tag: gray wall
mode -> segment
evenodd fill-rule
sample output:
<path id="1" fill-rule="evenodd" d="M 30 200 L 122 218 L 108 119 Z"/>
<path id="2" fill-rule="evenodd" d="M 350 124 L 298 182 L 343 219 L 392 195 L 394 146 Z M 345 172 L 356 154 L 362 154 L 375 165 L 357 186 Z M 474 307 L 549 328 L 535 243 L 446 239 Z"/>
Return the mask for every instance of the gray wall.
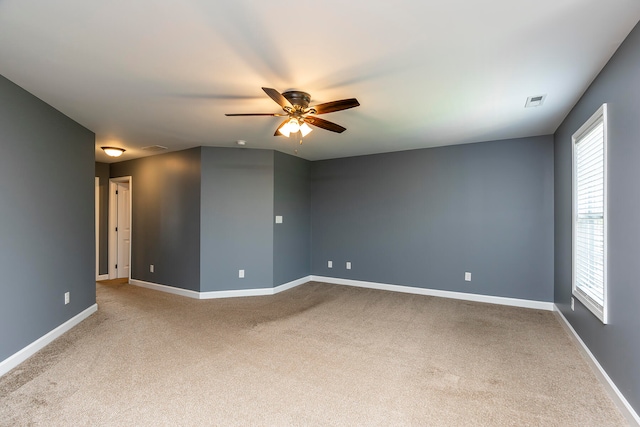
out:
<path id="1" fill-rule="evenodd" d="M 201 148 L 180 151 L 111 164 L 110 171 L 111 177 L 132 176 L 132 265 L 131 278 L 196 291 L 200 289 L 200 168 Z M 154 273 L 150 273 L 150 264 L 154 264 Z"/>
<path id="2" fill-rule="evenodd" d="M 273 287 L 273 256 L 274 230 L 273 226 L 274 176 L 274 152 L 270 150 L 249 150 L 245 149 L 202 147 L 201 218 L 201 245 L 200 249 L 201 269 L 201 291 L 232 290 L 262 288 Z M 245 279 L 238 278 L 239 269 L 245 269 Z"/>
<path id="3" fill-rule="evenodd" d="M 553 141 L 551 136 L 543 136 L 321 161 L 312 163 L 312 274 L 451 291 L 544 301 L 553 301 Z M 464 271 L 472 272 L 472 282 L 464 282 Z M 352 270 L 345 270 L 345 261 L 352 261 Z M 327 260 L 333 260 L 334 268 L 327 268 Z"/>
<path id="4" fill-rule="evenodd" d="M 99 178 L 99 263 L 99 274 L 108 274 L 108 234 L 109 192 L 109 188 L 110 168 L 109 164 L 105 163 L 95 162 L 95 176 Z"/>
<path id="5" fill-rule="evenodd" d="M 283 215 L 283 224 L 273 224 L 274 228 L 273 264 L 274 286 L 284 284 L 310 275 L 311 267 L 311 229 L 310 162 L 300 158 L 274 151 L 274 215 Z"/>
<path id="6" fill-rule="evenodd" d="M 640 287 L 637 277 L 637 268 L 640 257 L 640 227 L 638 223 L 640 208 L 640 114 L 640 28 L 636 27 L 631 33 L 558 129 L 555 138 L 555 301 L 565 316 L 636 411 L 640 413 L 640 321 Z M 604 102 L 608 103 L 608 251 L 608 291 L 610 324 L 605 326 L 576 300 L 574 312 L 570 310 L 571 278 L 571 136 Z"/>
<path id="7" fill-rule="evenodd" d="M 0 206 L 0 268 L 2 272 L 0 285 L 0 361 L 5 359 L 70 319 L 95 303 L 94 180 L 94 134 L 0 75 L 0 194 L 2 198 Z M 64 294 L 70 291 L 71 303 L 64 305 Z"/>

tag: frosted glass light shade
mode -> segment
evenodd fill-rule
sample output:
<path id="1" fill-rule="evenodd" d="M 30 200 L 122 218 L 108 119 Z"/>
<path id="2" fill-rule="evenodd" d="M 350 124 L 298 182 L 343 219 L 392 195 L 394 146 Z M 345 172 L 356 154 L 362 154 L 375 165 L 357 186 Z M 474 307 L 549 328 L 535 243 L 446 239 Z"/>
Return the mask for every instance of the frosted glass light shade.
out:
<path id="1" fill-rule="evenodd" d="M 111 147 L 101 147 L 108 156 L 114 157 L 118 157 L 122 155 L 126 150 L 122 149 L 123 148 Z"/>
<path id="2" fill-rule="evenodd" d="M 288 125 L 288 123 L 287 122 L 284 126 L 280 127 L 278 131 L 284 136 L 287 137 L 289 137 L 290 133 Z"/>
<path id="3" fill-rule="evenodd" d="M 300 126 L 300 131 L 303 137 L 309 134 L 312 130 L 312 129 L 306 122 L 302 122 L 304 123 Z"/>
<path id="4" fill-rule="evenodd" d="M 287 124 L 289 132 L 292 133 L 296 133 L 300 130 L 300 126 L 297 120 L 295 119 L 291 119 Z"/>

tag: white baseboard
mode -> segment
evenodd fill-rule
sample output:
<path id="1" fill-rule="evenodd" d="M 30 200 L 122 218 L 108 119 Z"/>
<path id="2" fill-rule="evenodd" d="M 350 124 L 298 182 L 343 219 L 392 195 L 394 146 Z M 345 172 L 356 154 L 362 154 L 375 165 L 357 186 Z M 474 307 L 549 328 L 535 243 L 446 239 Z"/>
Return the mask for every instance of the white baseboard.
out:
<path id="1" fill-rule="evenodd" d="M 0 377 L 4 375 L 43 348 L 97 311 L 98 307 L 97 303 L 93 305 L 54 329 L 48 333 L 1 362 L 0 363 Z"/>
<path id="2" fill-rule="evenodd" d="M 180 288 L 149 282 L 144 281 L 136 279 L 129 279 L 129 284 L 145 288 L 173 294 L 187 297 L 196 299 L 200 299 L 199 297 L 200 293 L 196 291 Z"/>
<path id="3" fill-rule="evenodd" d="M 288 290 L 306 283 L 312 281 L 311 276 L 306 276 L 299 279 L 283 284 L 273 288 L 273 294 L 275 294 Z"/>
<path id="4" fill-rule="evenodd" d="M 586 357 L 585 358 L 592 368 L 612 399 L 623 415 L 631 425 L 640 426 L 640 417 L 635 411 L 611 379 L 595 357 L 557 306 L 554 303 L 554 309 L 555 313 L 559 318 L 561 324 L 567 332 L 579 345 L 580 349 Z"/>
<path id="5" fill-rule="evenodd" d="M 371 282 L 311 275 L 311 280 L 321 282 L 350 286 L 399 292 L 463 300 L 503 305 L 552 311 L 554 310 L 554 302 L 548 302 L 518 299 L 457 292 L 430 289 L 399 285 L 387 284 Z"/>
<path id="6" fill-rule="evenodd" d="M 429 289 L 406 286 L 328 277 L 311 275 L 271 288 L 264 288 L 199 292 L 132 279 L 129 282 L 130 284 L 151 289 L 197 299 L 210 299 L 240 297 L 261 296 L 273 295 L 311 281 L 391 291 L 448 298 L 504 305 L 553 311 L 555 305 L 551 302 L 546 302 L 464 293 Z"/>
<path id="7" fill-rule="evenodd" d="M 260 288 L 254 289 L 232 290 L 216 291 L 200 292 L 178 288 L 170 286 L 152 283 L 130 278 L 129 283 L 133 285 L 155 290 L 174 294 L 196 299 L 213 299 L 239 297 L 260 296 L 273 295 L 278 293 L 295 287 L 308 282 L 312 279 L 310 275 L 302 278 L 283 284 L 273 288 Z"/>
<path id="8" fill-rule="evenodd" d="M 97 275 L 96 281 L 100 281 L 107 280 L 109 279 L 109 275 L 107 274 Z"/>

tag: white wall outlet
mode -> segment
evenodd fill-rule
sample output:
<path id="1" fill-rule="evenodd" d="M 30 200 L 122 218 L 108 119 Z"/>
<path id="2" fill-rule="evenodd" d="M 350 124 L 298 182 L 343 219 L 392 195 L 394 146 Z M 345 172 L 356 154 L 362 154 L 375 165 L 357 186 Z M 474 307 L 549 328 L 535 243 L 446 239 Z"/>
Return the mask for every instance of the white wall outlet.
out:
<path id="1" fill-rule="evenodd" d="M 574 297 L 571 297 L 571 310 L 574 311 L 575 311 L 575 302 Z"/>
<path id="2" fill-rule="evenodd" d="M 283 223 L 283 216 L 276 216 L 275 219 L 275 223 L 278 224 Z"/>
<path id="3" fill-rule="evenodd" d="M 464 275 L 465 281 L 471 281 L 471 272 L 465 272 L 465 277 Z"/>
<path id="4" fill-rule="evenodd" d="M 153 273 L 154 273 L 154 265 L 152 264 L 150 264 L 150 272 Z"/>
<path id="5" fill-rule="evenodd" d="M 332 261 L 328 261 L 328 268 L 332 268 L 333 264 Z"/>
<path id="6" fill-rule="evenodd" d="M 351 262 L 346 262 L 346 269 L 350 270 L 352 267 Z"/>
<path id="7" fill-rule="evenodd" d="M 244 269 L 240 269 L 239 272 L 238 277 L 241 278 L 245 278 L 245 271 Z"/>
<path id="8" fill-rule="evenodd" d="M 68 304 L 69 304 L 70 300 L 70 292 L 65 292 L 64 297 L 64 301 L 65 305 Z"/>

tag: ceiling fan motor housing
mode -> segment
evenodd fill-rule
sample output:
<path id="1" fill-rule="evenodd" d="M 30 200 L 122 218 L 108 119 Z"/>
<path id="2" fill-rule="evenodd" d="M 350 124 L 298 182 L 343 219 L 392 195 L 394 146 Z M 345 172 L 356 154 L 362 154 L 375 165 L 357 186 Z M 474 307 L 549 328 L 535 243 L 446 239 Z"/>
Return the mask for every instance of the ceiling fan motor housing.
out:
<path id="1" fill-rule="evenodd" d="M 310 99 L 310 94 L 300 91 L 290 91 L 282 93 L 282 94 L 291 104 L 299 110 L 303 110 L 309 107 Z"/>

